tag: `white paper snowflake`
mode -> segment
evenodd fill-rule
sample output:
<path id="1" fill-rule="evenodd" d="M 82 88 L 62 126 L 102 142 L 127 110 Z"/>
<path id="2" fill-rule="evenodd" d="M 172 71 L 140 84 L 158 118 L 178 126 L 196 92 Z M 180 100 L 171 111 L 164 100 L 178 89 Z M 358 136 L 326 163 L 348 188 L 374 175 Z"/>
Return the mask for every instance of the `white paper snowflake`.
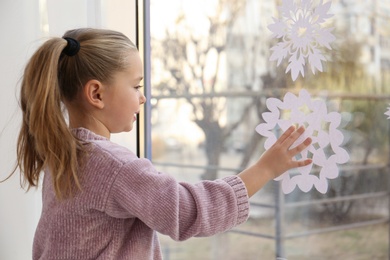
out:
<path id="1" fill-rule="evenodd" d="M 331 32 L 334 28 L 324 28 L 324 22 L 334 15 L 328 14 L 331 4 L 331 0 L 323 4 L 323 0 L 317 0 L 318 5 L 315 5 L 313 0 L 283 0 L 282 5 L 278 8 L 282 19 L 273 18 L 274 23 L 267 27 L 273 32 L 272 37 L 279 39 L 281 41 L 271 48 L 272 53 L 269 61 L 277 61 L 277 67 L 287 57 L 289 63 L 286 69 L 286 73 L 291 72 L 291 76 L 294 82 L 300 73 L 304 78 L 304 67 L 307 61 L 310 65 L 311 69 L 314 75 L 317 71 L 323 71 L 322 62 L 326 60 L 321 51 L 321 47 L 325 47 L 331 51 L 330 43 L 336 39 Z"/>
<path id="2" fill-rule="evenodd" d="M 388 109 L 384 114 L 388 116 L 387 120 L 388 119 L 390 119 L 390 106 L 386 109 Z"/>
<path id="3" fill-rule="evenodd" d="M 320 193 L 325 193 L 328 188 L 328 179 L 333 179 L 337 177 L 339 173 L 338 164 L 345 164 L 349 159 L 349 155 L 346 150 L 339 146 L 342 145 L 344 137 L 341 131 L 337 129 L 341 121 L 341 115 L 337 112 L 332 112 L 328 113 L 326 104 L 323 100 L 317 99 L 311 99 L 310 94 L 305 90 L 301 90 L 298 97 L 291 93 L 287 93 L 282 100 L 271 98 L 267 99 L 266 104 L 270 112 L 266 112 L 262 114 L 265 123 L 260 124 L 256 127 L 256 131 L 267 138 L 264 145 L 267 151 L 276 141 L 281 134 L 279 129 L 283 132 L 292 125 L 304 125 L 306 128 L 305 133 L 291 146 L 293 148 L 309 136 L 312 140 L 312 144 L 297 156 L 299 160 L 308 158 L 312 158 L 313 163 L 307 166 L 291 170 L 284 173 L 274 180 L 282 181 L 282 189 L 285 194 L 292 192 L 297 185 L 303 192 L 307 192 L 314 186 Z"/>

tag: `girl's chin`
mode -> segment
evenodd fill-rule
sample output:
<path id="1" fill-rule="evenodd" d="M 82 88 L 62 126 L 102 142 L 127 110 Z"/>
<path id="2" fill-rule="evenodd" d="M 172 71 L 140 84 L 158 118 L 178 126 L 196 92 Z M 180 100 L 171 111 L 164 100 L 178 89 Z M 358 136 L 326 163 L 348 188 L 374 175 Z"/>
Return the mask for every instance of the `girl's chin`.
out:
<path id="1" fill-rule="evenodd" d="M 126 132 L 130 132 L 133 128 L 133 122 L 125 126 L 119 131 L 116 133 L 121 133 L 122 131 L 122 133 Z"/>
<path id="2" fill-rule="evenodd" d="M 125 131 L 128 132 L 132 130 L 134 125 L 135 121 L 131 122 L 126 128 Z"/>

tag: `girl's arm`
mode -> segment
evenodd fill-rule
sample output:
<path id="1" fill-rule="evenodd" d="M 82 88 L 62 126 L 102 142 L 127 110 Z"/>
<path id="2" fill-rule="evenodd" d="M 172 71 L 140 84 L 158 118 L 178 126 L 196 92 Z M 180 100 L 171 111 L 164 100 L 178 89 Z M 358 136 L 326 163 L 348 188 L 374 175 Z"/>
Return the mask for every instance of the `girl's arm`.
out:
<path id="1" fill-rule="evenodd" d="M 116 218 L 138 218 L 149 227 L 176 240 L 182 241 L 195 236 L 210 236 L 227 230 L 245 221 L 248 217 L 249 207 L 247 192 L 250 197 L 261 188 L 267 182 L 291 168 L 302 166 L 309 164 L 310 160 L 298 162 L 292 160 L 293 156 L 309 145 L 311 140 L 307 139 L 296 148 L 289 150 L 291 146 L 304 131 L 304 127 L 297 130 L 293 127 L 288 129 L 270 149 L 253 165 L 242 172 L 237 176 L 230 176 L 213 181 L 201 181 L 195 184 L 177 182 L 172 176 L 157 171 L 149 160 L 143 159 L 130 160 L 122 165 L 116 176 L 113 185 L 109 188 L 110 192 L 106 201 L 104 211 L 109 215 Z M 128 158 L 125 151 L 121 158 Z"/>

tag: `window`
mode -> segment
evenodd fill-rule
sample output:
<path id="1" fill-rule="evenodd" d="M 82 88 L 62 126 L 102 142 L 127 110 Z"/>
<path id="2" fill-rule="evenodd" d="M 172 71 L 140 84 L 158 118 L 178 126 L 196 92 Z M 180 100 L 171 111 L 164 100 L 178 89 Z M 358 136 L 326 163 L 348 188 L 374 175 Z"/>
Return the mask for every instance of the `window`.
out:
<path id="1" fill-rule="evenodd" d="M 158 169 L 174 175 L 180 180 L 194 182 L 204 179 L 213 179 L 237 173 L 259 157 L 264 150 L 264 138 L 255 131 L 256 126 L 264 121 L 263 113 L 269 111 L 265 102 L 270 97 L 282 99 L 286 93 L 298 94 L 304 88 L 314 98 L 322 99 L 330 111 L 338 111 L 342 118 L 340 128 L 344 136 L 343 148 L 349 152 L 350 160 L 339 167 L 338 177 L 327 181 L 329 186 L 325 195 L 312 188 L 308 193 L 296 189 L 288 194 L 283 194 L 279 182 L 273 181 L 251 199 L 251 215 L 247 222 L 231 231 L 208 238 L 195 238 L 185 242 L 175 242 L 161 235 L 165 259 L 272 259 L 279 257 L 290 259 L 387 259 L 389 250 L 388 206 L 389 122 L 384 114 L 390 102 L 389 70 L 390 58 L 389 39 L 390 4 L 386 0 L 332 1 L 325 27 L 333 29 L 335 40 L 330 43 L 332 50 L 323 48 L 322 72 L 312 73 L 310 66 L 304 66 L 304 77 L 300 74 L 294 79 L 291 71 L 287 73 L 288 60 L 283 60 L 278 67 L 276 61 L 270 61 L 271 49 L 277 42 L 268 26 L 274 22 L 273 17 L 281 17 L 278 8 L 286 1 L 270 0 L 250 0 L 246 1 L 224 0 L 207 1 L 171 0 L 164 1 L 150 0 L 151 88 L 150 104 L 151 140 L 151 159 Z M 305 1 L 315 6 L 329 1 Z M 302 36 L 306 28 L 299 28 Z"/>

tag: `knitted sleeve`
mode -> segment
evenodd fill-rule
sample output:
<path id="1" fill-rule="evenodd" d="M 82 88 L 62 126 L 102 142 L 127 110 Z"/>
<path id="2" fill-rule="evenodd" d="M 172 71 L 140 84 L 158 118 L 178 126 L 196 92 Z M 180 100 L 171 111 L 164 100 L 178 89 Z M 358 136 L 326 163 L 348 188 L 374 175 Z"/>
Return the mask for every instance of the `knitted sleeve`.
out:
<path id="1" fill-rule="evenodd" d="M 231 176 L 213 181 L 203 181 L 196 184 L 180 183 L 167 174 L 156 171 L 152 164 L 147 159 L 138 159 L 123 166 L 118 174 L 109 194 L 106 205 L 107 214 L 119 218 L 138 218 L 151 228 L 176 240 L 185 240 L 194 236 L 210 236 L 227 230 L 242 223 L 247 219 L 249 212 L 249 206 L 246 188 L 238 176 Z"/>

